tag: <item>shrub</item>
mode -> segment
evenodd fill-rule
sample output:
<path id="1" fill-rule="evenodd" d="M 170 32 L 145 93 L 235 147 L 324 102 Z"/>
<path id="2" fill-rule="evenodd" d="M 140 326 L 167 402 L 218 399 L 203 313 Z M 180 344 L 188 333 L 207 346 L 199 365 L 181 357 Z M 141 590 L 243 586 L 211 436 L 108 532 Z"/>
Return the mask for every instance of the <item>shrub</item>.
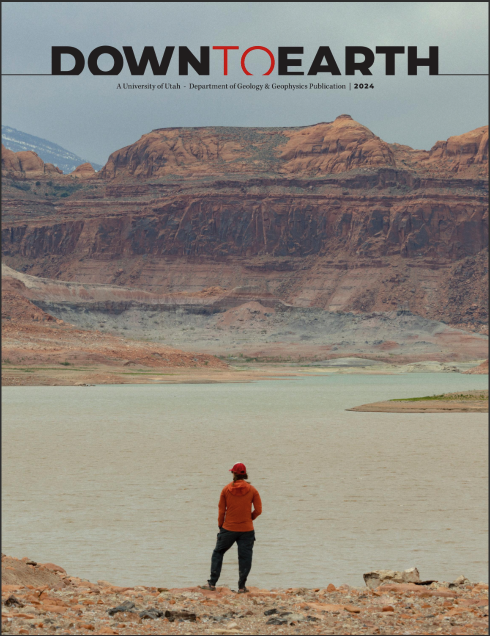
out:
<path id="1" fill-rule="evenodd" d="M 31 188 L 30 184 L 20 183 L 13 182 L 12 185 L 17 189 L 24 191 L 29 191 Z"/>

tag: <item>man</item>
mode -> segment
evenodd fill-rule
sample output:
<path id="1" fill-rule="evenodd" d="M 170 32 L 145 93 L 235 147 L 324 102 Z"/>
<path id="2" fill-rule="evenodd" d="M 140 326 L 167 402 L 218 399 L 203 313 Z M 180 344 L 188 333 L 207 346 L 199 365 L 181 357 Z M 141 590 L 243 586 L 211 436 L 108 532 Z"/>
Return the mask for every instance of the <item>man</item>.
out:
<path id="1" fill-rule="evenodd" d="M 211 575 L 206 586 L 201 585 L 202 589 L 215 590 L 222 568 L 223 556 L 232 546 L 236 541 L 238 548 L 239 572 L 238 593 L 244 593 L 249 592 L 245 585 L 252 563 L 253 548 L 255 537 L 253 522 L 262 512 L 262 506 L 259 493 L 251 484 L 245 481 L 248 477 L 245 465 L 237 462 L 230 470 L 233 474 L 233 481 L 222 490 L 219 502 L 219 511 L 218 522 L 219 530 L 216 546 L 213 552 L 211 562 Z"/>

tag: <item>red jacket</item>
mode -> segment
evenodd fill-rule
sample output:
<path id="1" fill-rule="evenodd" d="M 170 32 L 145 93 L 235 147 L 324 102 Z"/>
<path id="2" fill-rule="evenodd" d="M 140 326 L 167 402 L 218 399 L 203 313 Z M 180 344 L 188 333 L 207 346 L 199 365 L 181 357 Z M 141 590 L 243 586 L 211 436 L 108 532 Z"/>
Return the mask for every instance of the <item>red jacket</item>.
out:
<path id="1" fill-rule="evenodd" d="M 230 531 L 241 532 L 250 531 L 254 529 L 253 520 L 261 514 L 262 510 L 262 505 L 259 493 L 252 485 L 243 480 L 238 480 L 229 484 L 222 490 L 219 502 L 219 507 L 218 526 Z M 252 513 L 252 503 L 254 508 Z"/>

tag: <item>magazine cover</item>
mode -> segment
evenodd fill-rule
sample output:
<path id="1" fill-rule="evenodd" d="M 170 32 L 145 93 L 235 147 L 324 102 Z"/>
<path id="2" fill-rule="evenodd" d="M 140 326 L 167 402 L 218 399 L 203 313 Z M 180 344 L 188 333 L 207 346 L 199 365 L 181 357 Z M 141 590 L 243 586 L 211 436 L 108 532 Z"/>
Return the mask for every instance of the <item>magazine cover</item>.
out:
<path id="1" fill-rule="evenodd" d="M 155 2 L 6 2 L 2 4 L 2 370 L 3 397 L 2 494 L 2 631 L 14 634 L 483 634 L 488 626 L 488 5 L 482 2 L 280 3 Z"/>

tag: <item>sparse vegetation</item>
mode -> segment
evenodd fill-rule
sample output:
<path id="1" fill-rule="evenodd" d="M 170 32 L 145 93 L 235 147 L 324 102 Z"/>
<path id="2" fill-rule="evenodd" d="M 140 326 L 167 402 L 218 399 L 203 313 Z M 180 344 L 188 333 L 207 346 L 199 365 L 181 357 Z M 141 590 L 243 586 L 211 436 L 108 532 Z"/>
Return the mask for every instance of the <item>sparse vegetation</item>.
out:
<path id="1" fill-rule="evenodd" d="M 435 400 L 442 401 L 465 401 L 469 400 L 473 401 L 478 400 L 488 400 L 488 391 L 480 391 L 482 392 L 466 393 L 452 393 L 412 398 L 398 399 L 392 399 L 391 402 L 406 402 L 429 401 Z"/>
<path id="2" fill-rule="evenodd" d="M 30 184 L 17 182 L 13 181 L 12 184 L 13 187 L 20 190 L 25 191 L 29 191 L 31 188 Z"/>

